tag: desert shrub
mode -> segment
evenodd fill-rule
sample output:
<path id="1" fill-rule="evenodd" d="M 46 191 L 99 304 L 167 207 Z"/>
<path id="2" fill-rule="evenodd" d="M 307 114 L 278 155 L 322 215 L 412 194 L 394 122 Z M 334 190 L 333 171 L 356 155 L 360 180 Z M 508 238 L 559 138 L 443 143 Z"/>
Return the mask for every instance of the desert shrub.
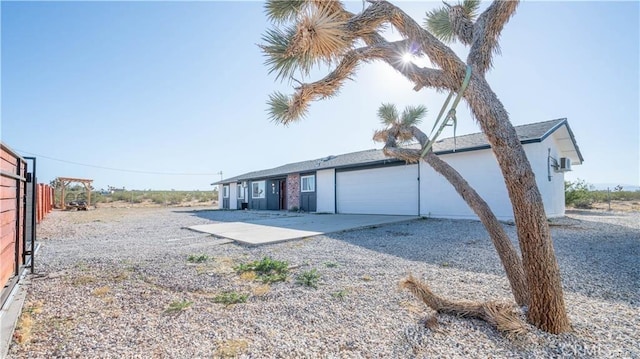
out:
<path id="1" fill-rule="evenodd" d="M 169 191 L 154 191 L 150 190 L 142 191 L 136 190 L 134 191 L 128 190 L 126 191 L 119 191 L 103 195 L 100 195 L 101 199 L 100 202 L 113 202 L 118 201 L 138 203 L 142 203 L 146 201 L 152 202 L 155 204 L 176 205 L 184 202 L 193 201 L 201 202 L 201 203 L 214 201 L 216 193 L 213 191 L 177 191 L 173 190 Z M 93 196 L 97 196 L 99 192 L 94 192 L 92 195 L 92 201 L 94 203 Z"/>
<path id="2" fill-rule="evenodd" d="M 569 181 L 565 181 L 565 205 L 577 208 L 591 208 L 594 201 L 594 199 L 589 190 L 589 185 L 583 180 L 578 179 L 574 182 Z"/>
<path id="3" fill-rule="evenodd" d="M 296 283 L 299 283 L 298 284 L 316 289 L 318 288 L 318 283 L 320 278 L 320 274 L 318 273 L 316 269 L 311 269 L 313 270 L 306 271 L 299 274 L 296 278 Z"/>
<path id="4" fill-rule="evenodd" d="M 150 201 L 155 204 L 164 204 L 165 202 L 164 196 L 160 193 L 152 193 L 154 194 L 149 194 L 149 197 L 148 195 Z"/>
<path id="5" fill-rule="evenodd" d="M 187 261 L 191 263 L 202 263 L 207 261 L 208 259 L 209 261 L 209 256 L 206 254 L 195 255 L 193 254 L 188 256 Z"/>
<path id="6" fill-rule="evenodd" d="M 242 274 L 242 273 L 252 271 L 256 273 L 256 279 L 260 280 L 264 283 L 269 283 L 281 281 L 286 281 L 288 274 L 288 263 L 284 261 L 275 260 L 269 257 L 264 257 L 259 261 L 255 261 L 248 263 L 239 265 L 233 268 L 239 273 Z"/>
<path id="7" fill-rule="evenodd" d="M 192 302 L 187 300 L 183 300 L 181 301 L 174 301 L 170 303 L 167 309 L 164 310 L 165 314 L 176 314 L 186 310 L 194 303 Z"/>
<path id="8" fill-rule="evenodd" d="M 233 292 L 224 292 L 219 294 L 214 297 L 213 302 L 227 305 L 243 303 L 247 302 L 248 294 L 243 294 L 231 291 Z"/>
<path id="9" fill-rule="evenodd" d="M 332 297 L 338 299 L 343 299 L 347 297 L 348 293 L 348 291 L 344 289 L 331 293 L 331 295 Z"/>
<path id="10" fill-rule="evenodd" d="M 565 181 L 565 205 L 585 209 L 591 208 L 593 203 L 605 203 L 609 201 L 636 201 L 640 200 L 640 191 L 625 191 L 623 187 L 619 185 L 609 190 L 593 190 L 593 186 L 591 186 L 583 180 L 578 179 L 575 182 Z"/>
<path id="11" fill-rule="evenodd" d="M 113 202 L 114 201 L 128 201 L 130 198 L 130 194 L 127 192 L 123 191 L 119 191 L 111 194 L 110 196 Z"/>

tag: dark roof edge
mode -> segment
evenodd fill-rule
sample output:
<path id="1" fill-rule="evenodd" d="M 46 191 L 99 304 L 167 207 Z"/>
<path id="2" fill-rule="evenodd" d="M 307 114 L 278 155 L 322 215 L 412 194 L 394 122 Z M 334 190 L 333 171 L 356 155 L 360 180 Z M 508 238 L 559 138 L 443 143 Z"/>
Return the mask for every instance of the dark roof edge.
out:
<path id="1" fill-rule="evenodd" d="M 560 120 L 561 121 L 552 127 L 545 133 L 540 137 L 541 142 L 542 141 L 544 140 L 564 124 L 567 124 L 567 118 L 561 118 L 556 120 Z"/>
<path id="2" fill-rule="evenodd" d="M 541 136 L 537 138 L 528 139 L 519 141 L 523 144 L 538 143 L 543 141 L 557 130 L 564 125 L 566 126 L 581 163 L 584 161 L 583 157 L 576 142 L 575 137 L 568 123 L 568 118 L 563 118 L 555 119 L 560 121 L 548 130 Z M 397 162 L 405 162 L 401 160 L 390 158 L 389 159 L 367 162 L 319 168 L 315 170 L 332 169 L 356 168 L 358 167 Z M 449 150 L 433 152 L 437 155 L 441 155 L 474 151 L 488 149 L 492 147 L 488 144 L 485 145 L 468 147 L 457 150 Z M 248 180 L 251 178 L 243 179 L 236 179 L 239 177 L 243 177 L 245 175 L 241 175 L 212 183 L 211 185 L 226 184 Z M 291 173 L 298 173 L 296 172 L 290 172 L 277 175 L 261 177 L 254 177 L 256 178 L 265 179 L 276 178 L 286 176 Z"/>
<path id="3" fill-rule="evenodd" d="M 291 172 L 283 173 L 275 175 L 255 177 L 249 177 L 242 180 L 243 175 L 237 176 L 233 178 L 223 180 L 212 183 L 210 185 L 227 184 L 241 182 L 251 180 L 262 180 L 275 179 L 285 177 L 293 173 L 299 173 L 303 175 L 309 173 L 315 172 L 321 170 L 327 170 L 332 169 L 339 170 L 343 169 L 352 168 L 366 167 L 387 164 L 395 164 L 400 162 L 404 163 L 406 161 L 393 158 L 388 158 L 388 159 L 357 163 L 334 166 L 324 167 L 317 168 L 313 170 L 302 171 L 298 172 Z"/>
<path id="4" fill-rule="evenodd" d="M 574 133 L 569 125 L 567 119 L 566 121 L 566 118 L 564 122 L 566 126 L 573 144 L 576 150 L 576 151 L 581 163 L 585 162 L 584 161 L 584 159 L 582 155 L 578 145 L 575 139 Z"/>
<path id="5" fill-rule="evenodd" d="M 569 134 L 574 147 L 579 158 L 581 163 L 585 161 L 576 142 L 574 134 L 570 126 L 569 125 L 568 120 L 565 116 L 565 118 L 559 118 L 560 122 L 551 128 L 544 134 L 540 138 L 541 141 L 544 140 L 562 126 L 565 125 Z M 524 140 L 522 143 L 525 144 Z"/>

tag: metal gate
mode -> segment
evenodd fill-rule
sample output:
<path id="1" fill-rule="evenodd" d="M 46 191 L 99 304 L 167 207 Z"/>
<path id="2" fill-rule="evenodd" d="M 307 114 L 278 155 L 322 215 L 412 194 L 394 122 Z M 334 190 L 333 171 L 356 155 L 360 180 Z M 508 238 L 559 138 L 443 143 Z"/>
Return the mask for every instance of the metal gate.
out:
<path id="1" fill-rule="evenodd" d="M 0 299 L 0 307 L 3 307 L 5 303 L 27 269 L 34 270 L 34 261 L 36 230 L 36 197 L 37 183 L 35 176 L 36 159 L 32 157 L 22 157 L 2 143 L 1 147 L 0 186 L 0 216 L 1 220 L 0 241 Z M 31 162 L 31 172 L 28 172 L 28 162 Z"/>

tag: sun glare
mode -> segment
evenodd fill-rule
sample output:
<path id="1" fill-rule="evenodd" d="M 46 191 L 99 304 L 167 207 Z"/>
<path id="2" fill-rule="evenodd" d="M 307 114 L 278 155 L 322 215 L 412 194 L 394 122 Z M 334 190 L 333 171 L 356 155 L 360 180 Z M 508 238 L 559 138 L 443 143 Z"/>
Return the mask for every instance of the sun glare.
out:
<path id="1" fill-rule="evenodd" d="M 411 53 L 407 52 L 402 55 L 402 61 L 405 63 L 410 63 L 413 59 L 413 55 Z"/>

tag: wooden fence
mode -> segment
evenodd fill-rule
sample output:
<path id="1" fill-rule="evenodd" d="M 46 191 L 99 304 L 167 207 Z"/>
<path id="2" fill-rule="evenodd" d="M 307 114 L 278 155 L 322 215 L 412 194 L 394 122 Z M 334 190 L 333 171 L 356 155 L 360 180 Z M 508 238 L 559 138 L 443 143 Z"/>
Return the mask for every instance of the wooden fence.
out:
<path id="1" fill-rule="evenodd" d="M 37 223 L 41 222 L 47 214 L 51 212 L 53 208 L 54 194 L 54 189 L 47 184 L 37 183 L 36 213 Z"/>
<path id="2" fill-rule="evenodd" d="M 53 189 L 47 184 L 34 184 L 37 180 L 35 175 L 36 159 L 32 157 L 22 157 L 8 147 L 4 143 L 0 143 L 0 303 L 2 307 L 20 278 L 23 270 L 30 268 L 33 273 L 34 255 L 35 251 L 36 223 L 40 223 L 53 207 Z"/>
<path id="3" fill-rule="evenodd" d="M 2 143 L 0 154 L 0 218 L 1 222 L 0 233 L 0 288 L 5 288 L 11 280 L 18 276 L 20 268 L 24 263 L 24 238 L 26 209 L 25 204 L 27 168 L 26 161 Z"/>

